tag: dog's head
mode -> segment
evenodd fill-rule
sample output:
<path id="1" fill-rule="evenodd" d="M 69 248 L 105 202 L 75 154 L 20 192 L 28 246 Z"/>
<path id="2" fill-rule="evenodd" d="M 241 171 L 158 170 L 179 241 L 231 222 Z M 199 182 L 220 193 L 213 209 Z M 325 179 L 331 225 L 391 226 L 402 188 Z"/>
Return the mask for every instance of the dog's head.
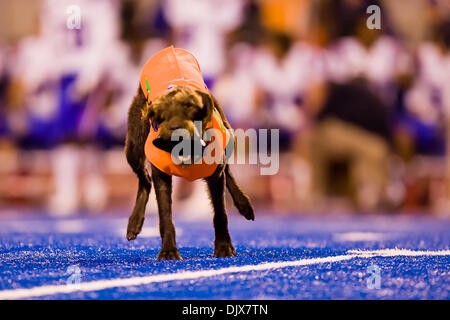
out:
<path id="1" fill-rule="evenodd" d="M 158 138 L 154 142 L 155 146 L 163 150 L 170 152 L 177 141 L 171 141 L 172 135 L 176 129 L 185 129 L 189 134 L 192 141 L 198 140 L 202 138 L 207 125 L 211 120 L 213 109 L 213 103 L 210 95 L 187 86 L 175 86 L 174 88 L 161 95 L 144 108 L 142 116 L 145 121 L 150 121 L 155 130 L 160 130 Z M 201 122 L 201 129 L 193 123 L 197 121 Z"/>

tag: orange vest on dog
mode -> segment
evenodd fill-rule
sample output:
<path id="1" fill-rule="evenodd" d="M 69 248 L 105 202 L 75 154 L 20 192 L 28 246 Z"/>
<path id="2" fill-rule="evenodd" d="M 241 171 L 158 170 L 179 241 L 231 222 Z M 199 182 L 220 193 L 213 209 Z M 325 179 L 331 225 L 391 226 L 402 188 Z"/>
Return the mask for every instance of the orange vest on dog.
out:
<path id="1" fill-rule="evenodd" d="M 150 102 L 166 91 L 171 89 L 172 86 L 180 85 L 189 86 L 193 88 L 204 92 L 209 93 L 208 89 L 204 82 L 199 65 L 195 57 L 188 51 L 171 46 L 158 52 L 147 61 L 141 73 L 140 80 L 141 89 L 146 96 L 148 102 Z M 159 129 L 155 130 L 150 122 L 150 132 L 146 141 L 145 148 L 145 153 L 148 160 L 157 168 L 167 174 L 172 175 L 179 176 L 191 181 L 207 177 L 212 175 L 218 166 L 218 163 L 208 164 L 201 159 L 196 163 L 189 165 L 178 165 L 173 162 L 170 153 L 156 147 L 152 142 L 159 136 Z M 228 131 L 225 127 L 218 111 L 214 108 L 212 117 L 206 129 L 210 128 L 219 130 L 223 139 L 219 139 L 221 155 L 220 156 L 223 160 L 225 153 L 225 149 L 229 141 L 230 135 Z"/>

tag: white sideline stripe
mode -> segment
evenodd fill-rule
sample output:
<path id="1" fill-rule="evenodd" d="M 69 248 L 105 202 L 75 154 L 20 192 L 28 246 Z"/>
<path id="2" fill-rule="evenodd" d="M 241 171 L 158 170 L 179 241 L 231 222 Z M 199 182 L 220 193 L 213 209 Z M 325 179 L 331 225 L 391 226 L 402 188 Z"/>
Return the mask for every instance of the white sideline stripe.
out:
<path id="1" fill-rule="evenodd" d="M 129 278 L 92 281 L 75 285 L 53 285 L 43 286 L 25 289 L 13 289 L 0 291 L 0 300 L 13 299 L 20 299 L 80 291 L 86 292 L 95 291 L 118 287 L 138 286 L 153 283 L 201 278 L 234 273 L 265 270 L 326 263 L 330 263 L 353 259 L 354 258 L 370 258 L 376 256 L 386 257 L 403 256 L 437 256 L 450 255 L 450 250 L 434 251 L 418 251 L 403 249 L 383 249 L 371 251 L 349 250 L 347 255 L 332 256 L 291 261 L 272 262 L 259 264 L 196 271 L 190 271 Z"/>
<path id="2" fill-rule="evenodd" d="M 450 250 L 432 251 L 418 251 L 406 249 L 400 249 L 394 248 L 396 249 L 382 249 L 370 251 L 358 250 L 349 250 L 348 253 L 357 254 L 361 258 L 368 258 L 376 256 L 386 257 L 405 256 L 433 256 L 450 255 Z"/>

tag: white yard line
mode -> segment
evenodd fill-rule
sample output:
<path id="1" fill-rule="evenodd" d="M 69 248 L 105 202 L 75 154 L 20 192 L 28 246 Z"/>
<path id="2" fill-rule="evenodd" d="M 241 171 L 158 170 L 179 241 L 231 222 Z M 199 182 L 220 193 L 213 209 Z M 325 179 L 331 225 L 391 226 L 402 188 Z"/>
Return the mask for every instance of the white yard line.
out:
<path id="1" fill-rule="evenodd" d="M 196 271 L 186 271 L 174 273 L 119 279 L 101 280 L 81 283 L 76 285 L 50 285 L 24 289 L 13 289 L 0 291 L 0 300 L 11 299 L 20 299 L 67 293 L 78 292 L 76 291 L 88 292 L 120 287 L 137 286 L 155 283 L 180 280 L 190 280 L 234 273 L 266 270 L 317 264 L 338 262 L 348 260 L 355 258 L 370 258 L 376 256 L 386 257 L 403 256 L 437 256 L 450 255 L 450 250 L 434 251 L 418 251 L 402 249 L 383 249 L 381 250 L 367 251 L 351 250 L 345 255 L 303 259 L 292 261 L 271 262 L 254 265 L 249 265 L 230 267 L 218 269 L 212 269 Z"/>

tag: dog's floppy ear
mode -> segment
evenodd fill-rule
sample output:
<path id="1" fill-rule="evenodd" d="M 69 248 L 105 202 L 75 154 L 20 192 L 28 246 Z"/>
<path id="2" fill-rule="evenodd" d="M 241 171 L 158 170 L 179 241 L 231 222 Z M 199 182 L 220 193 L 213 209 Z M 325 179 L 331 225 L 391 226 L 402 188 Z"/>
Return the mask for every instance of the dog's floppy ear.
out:
<path id="1" fill-rule="evenodd" d="M 141 117 L 143 120 L 148 122 L 154 115 L 154 111 L 151 102 L 149 103 L 146 102 L 145 106 L 142 109 L 142 117 Z"/>
<path id="2" fill-rule="evenodd" d="M 196 89 L 197 92 L 202 98 L 204 113 L 202 124 L 203 129 L 207 127 L 205 126 L 210 122 L 212 115 L 213 111 L 214 103 L 210 94 L 197 90 Z"/>
<path id="3" fill-rule="evenodd" d="M 149 122 L 149 121 L 154 115 L 154 111 L 152 106 L 151 101 L 149 103 L 142 90 L 139 90 L 139 93 L 138 93 L 142 98 L 144 106 L 143 106 L 141 111 L 142 115 L 141 117 L 143 121 Z"/>
<path id="4" fill-rule="evenodd" d="M 133 113 L 133 119 L 138 119 L 140 118 L 147 121 L 153 116 L 153 111 L 151 107 L 147 102 L 147 100 L 139 85 L 136 95 L 135 95 L 133 99 L 133 100 L 129 109 L 129 113 Z"/>

